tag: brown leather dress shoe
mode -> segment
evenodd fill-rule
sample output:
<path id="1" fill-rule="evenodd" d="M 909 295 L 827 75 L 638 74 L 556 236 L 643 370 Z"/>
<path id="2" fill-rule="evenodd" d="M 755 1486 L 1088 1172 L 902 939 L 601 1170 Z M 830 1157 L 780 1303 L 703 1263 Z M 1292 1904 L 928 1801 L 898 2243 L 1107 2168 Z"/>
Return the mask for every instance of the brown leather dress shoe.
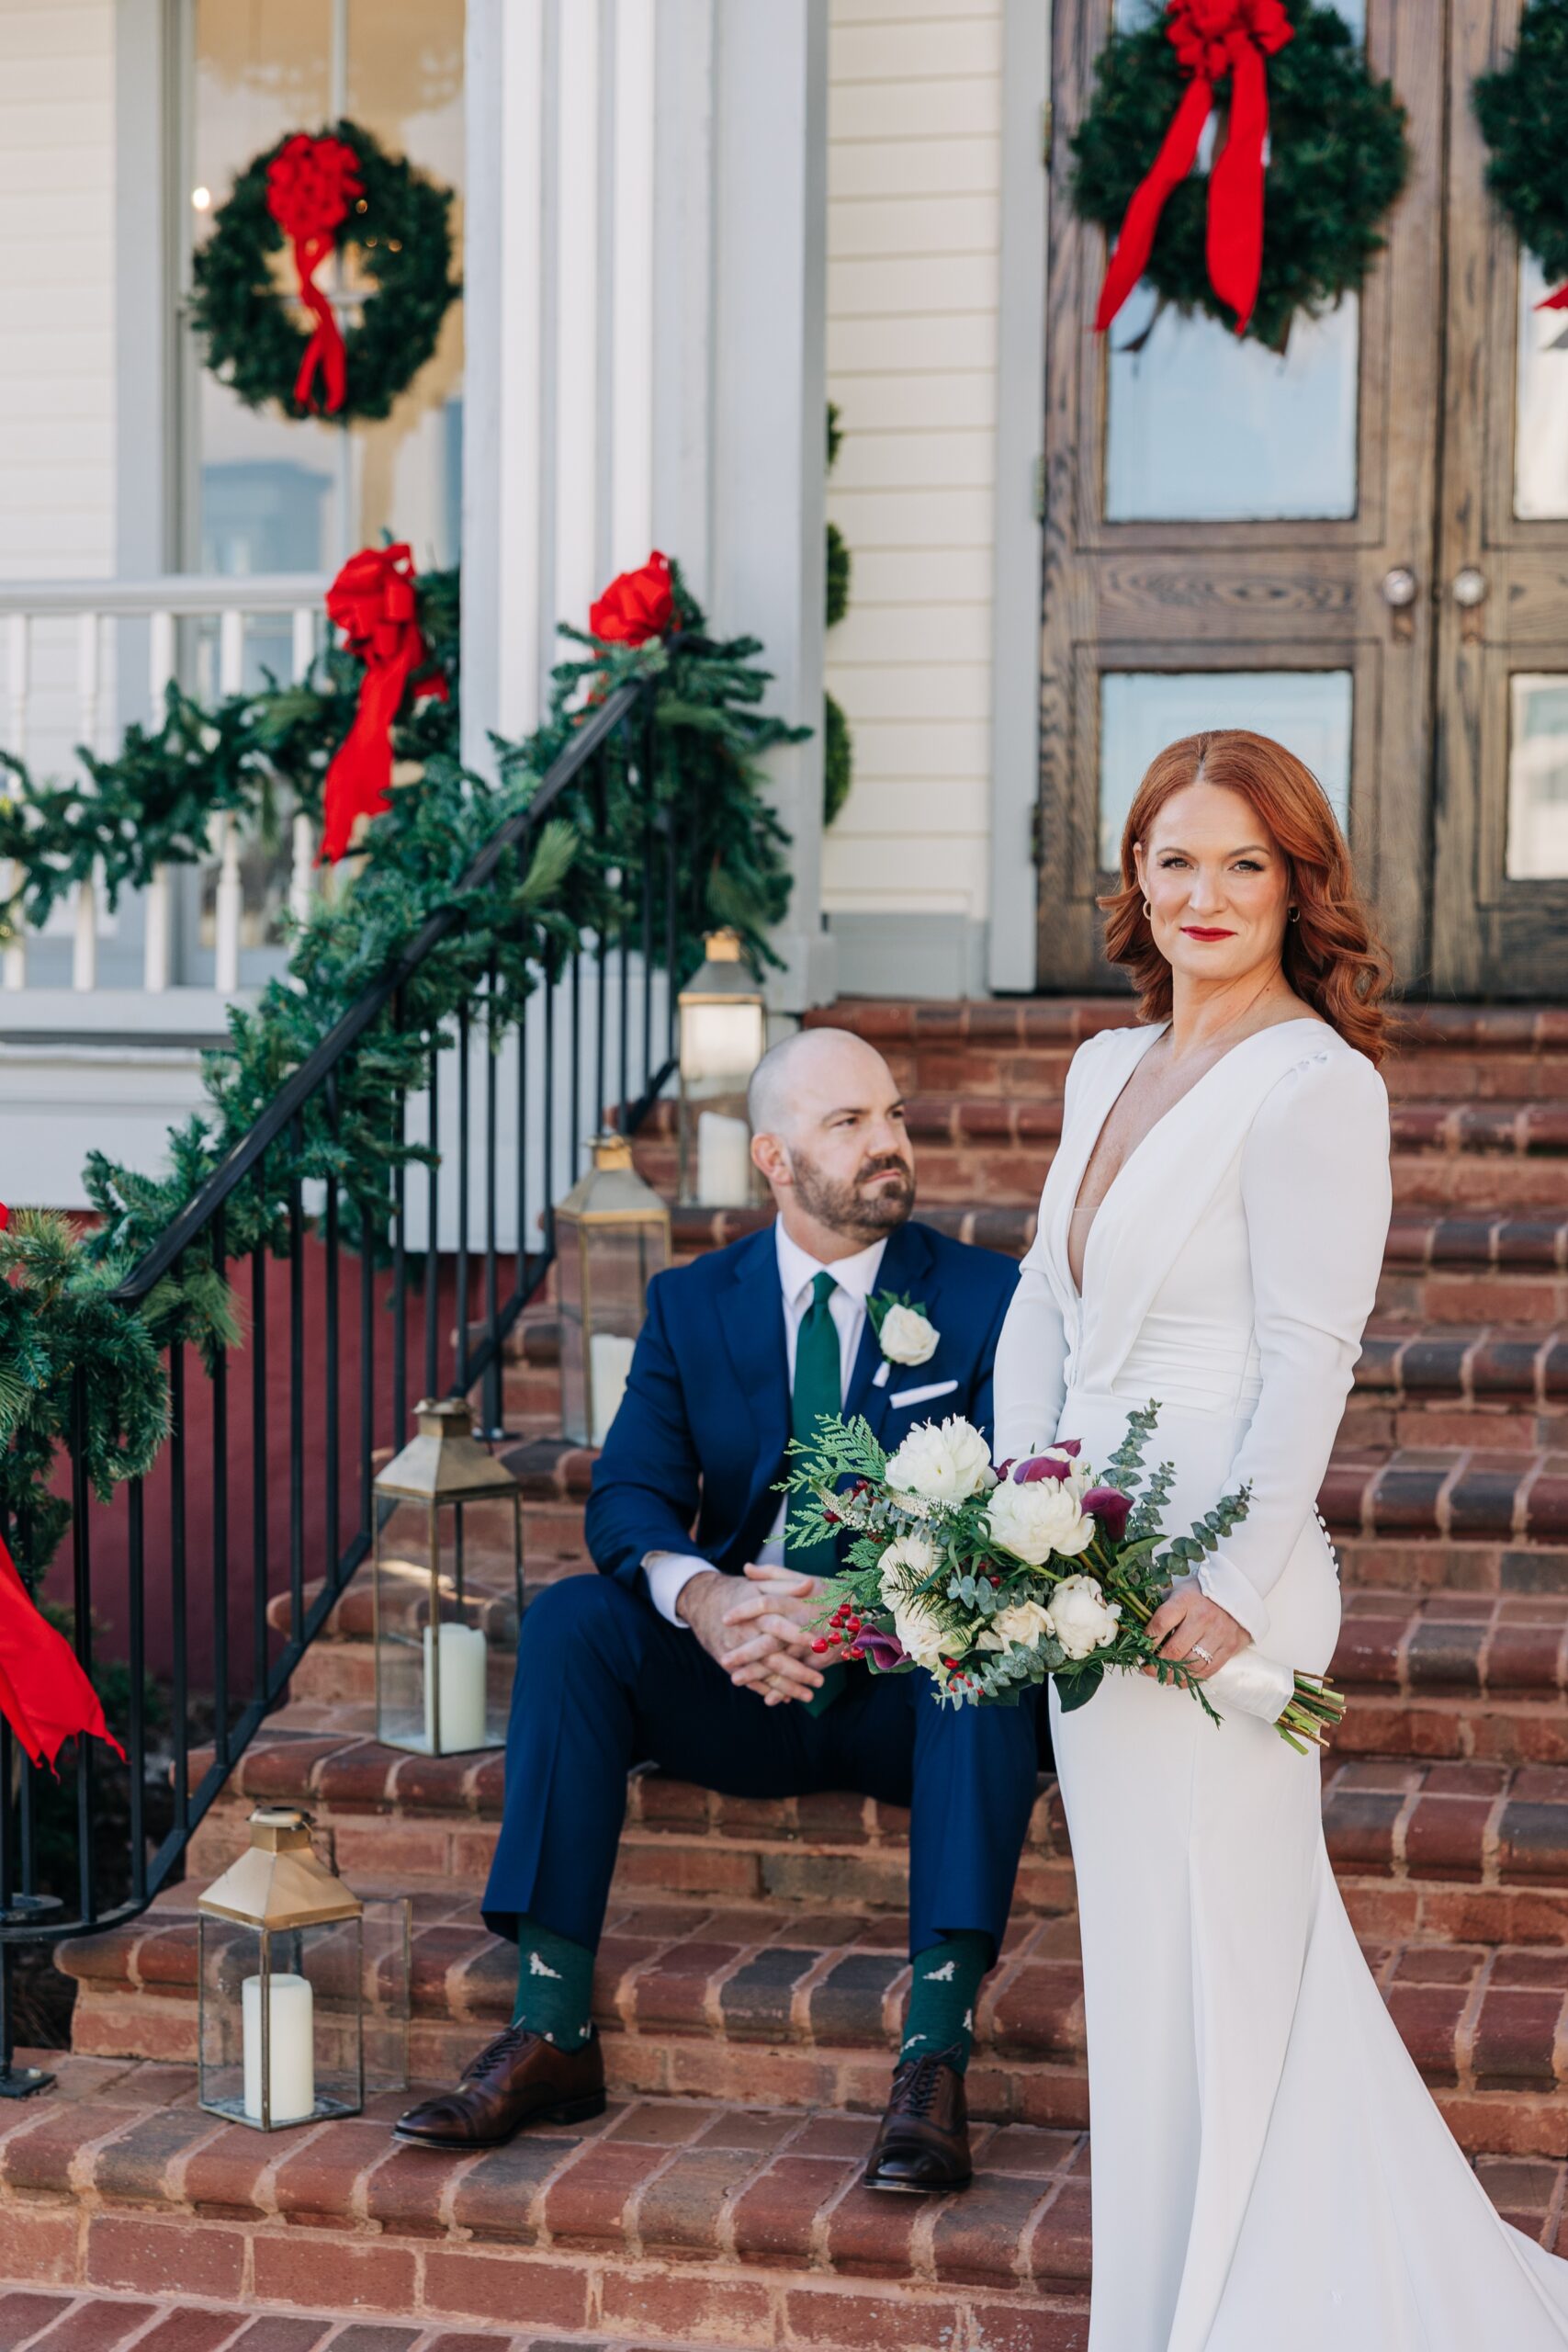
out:
<path id="1" fill-rule="evenodd" d="M 890 2098 L 863 2177 L 868 2188 L 911 2193 L 939 2193 L 966 2187 L 972 2180 L 964 2083 L 952 2049 L 904 2060 L 896 2067 Z"/>
<path id="2" fill-rule="evenodd" d="M 396 2136 L 411 2143 L 434 2148 L 472 2150 L 504 2145 L 524 2125 L 540 2120 L 564 2124 L 588 2120 L 604 2113 L 606 2105 L 603 2050 L 596 2030 L 580 2050 L 566 2052 L 526 2027 L 512 2026 L 471 2059 L 454 2091 L 435 2097 L 405 2112 L 394 2126 Z"/>

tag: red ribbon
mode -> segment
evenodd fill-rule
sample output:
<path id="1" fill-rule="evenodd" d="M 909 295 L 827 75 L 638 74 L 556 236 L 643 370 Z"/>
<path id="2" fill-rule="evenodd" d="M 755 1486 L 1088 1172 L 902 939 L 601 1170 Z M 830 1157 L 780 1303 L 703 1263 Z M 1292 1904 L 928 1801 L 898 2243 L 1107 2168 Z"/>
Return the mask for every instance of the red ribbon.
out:
<path id="1" fill-rule="evenodd" d="M 673 619 L 673 586 L 669 559 L 656 548 L 640 569 L 617 575 L 590 608 L 589 632 L 599 640 L 638 645 L 668 632 Z"/>
<path id="2" fill-rule="evenodd" d="M 1206 254 L 1210 281 L 1216 295 L 1237 313 L 1236 333 L 1245 333 L 1256 303 L 1262 261 L 1264 154 L 1269 122 L 1266 61 L 1294 37 L 1281 0 L 1168 0 L 1166 31 L 1190 82 L 1156 159 L 1131 200 L 1105 274 L 1095 321 L 1097 332 L 1108 328 L 1146 267 L 1165 203 L 1192 167 L 1213 100 L 1215 85 L 1227 72 L 1231 77 L 1230 119 L 1225 142 L 1212 167 L 1208 192 Z"/>
<path id="3" fill-rule="evenodd" d="M 346 356 L 343 336 L 330 301 L 315 283 L 315 273 L 334 249 L 336 232 L 363 192 L 357 155 L 349 144 L 329 136 L 315 138 L 300 132 L 288 140 L 267 165 L 267 204 L 270 214 L 292 243 L 301 300 L 315 321 L 296 379 L 294 397 L 301 407 L 310 407 L 318 367 L 325 379 L 324 413 L 336 413 L 346 399 Z"/>
<path id="4" fill-rule="evenodd" d="M 392 762 L 391 730 L 413 673 L 428 658 L 428 649 L 417 624 L 412 550 L 406 543 L 366 549 L 348 560 L 326 594 L 328 617 L 344 632 L 348 649 L 367 664 L 355 721 L 327 771 L 323 789 L 323 837 L 318 862 L 335 862 L 347 852 L 356 817 L 382 813 L 389 808 Z M 437 674 L 413 682 L 412 695 L 448 698 L 446 679 Z"/>

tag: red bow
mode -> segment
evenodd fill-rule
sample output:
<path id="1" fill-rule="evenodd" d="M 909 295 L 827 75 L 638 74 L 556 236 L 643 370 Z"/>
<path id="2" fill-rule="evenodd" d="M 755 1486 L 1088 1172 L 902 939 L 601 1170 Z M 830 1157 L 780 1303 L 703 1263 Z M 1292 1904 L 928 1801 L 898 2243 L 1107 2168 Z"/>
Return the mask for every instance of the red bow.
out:
<path id="1" fill-rule="evenodd" d="M 600 639 L 636 646 L 668 632 L 673 615 L 673 592 L 669 558 L 655 549 L 642 568 L 618 575 L 589 609 L 590 634 Z"/>
<path id="2" fill-rule="evenodd" d="M 330 301 L 315 283 L 315 272 L 333 252 L 336 232 L 363 192 L 357 155 L 348 144 L 331 137 L 313 138 L 301 132 L 290 138 L 267 165 L 267 209 L 292 243 L 301 300 L 316 322 L 303 355 L 293 393 L 301 407 L 310 407 L 315 373 L 320 366 L 326 380 L 325 413 L 336 413 L 346 399 L 346 356 L 343 336 Z"/>
<path id="3" fill-rule="evenodd" d="M 1164 205 L 1193 164 L 1219 78 L 1231 74 L 1230 119 L 1226 140 L 1210 172 L 1206 249 L 1210 280 L 1216 295 L 1237 313 L 1237 334 L 1246 331 L 1256 303 L 1262 261 L 1264 152 L 1269 119 L 1265 60 L 1294 38 L 1281 0 L 1168 0 L 1167 31 L 1183 72 L 1192 78 L 1152 167 L 1133 196 L 1109 263 L 1095 321 L 1097 332 L 1108 328 L 1146 266 Z"/>
<path id="4" fill-rule="evenodd" d="M 323 790 L 323 836 L 319 862 L 338 860 L 346 853 L 356 817 L 382 813 L 389 808 L 392 762 L 391 731 L 413 672 L 428 659 L 428 649 L 417 624 L 412 550 L 406 543 L 362 550 L 344 565 L 324 599 L 329 617 L 344 632 L 348 649 L 367 664 L 355 721 L 327 771 Z M 448 698 L 446 680 L 438 674 L 414 682 L 412 695 Z"/>

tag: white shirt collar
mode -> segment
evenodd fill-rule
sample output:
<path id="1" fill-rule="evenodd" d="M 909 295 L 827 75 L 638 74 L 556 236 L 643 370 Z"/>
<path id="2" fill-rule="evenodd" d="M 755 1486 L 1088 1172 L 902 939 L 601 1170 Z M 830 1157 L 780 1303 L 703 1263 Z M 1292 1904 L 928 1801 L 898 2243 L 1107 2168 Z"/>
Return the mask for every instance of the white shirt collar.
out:
<path id="1" fill-rule="evenodd" d="M 781 1218 L 775 1219 L 775 1240 L 781 1284 L 786 1303 L 795 1303 L 809 1287 L 818 1272 L 829 1272 L 837 1284 L 863 1306 L 874 1289 L 886 1245 L 886 1236 L 859 1252 L 825 1266 L 791 1239 Z"/>

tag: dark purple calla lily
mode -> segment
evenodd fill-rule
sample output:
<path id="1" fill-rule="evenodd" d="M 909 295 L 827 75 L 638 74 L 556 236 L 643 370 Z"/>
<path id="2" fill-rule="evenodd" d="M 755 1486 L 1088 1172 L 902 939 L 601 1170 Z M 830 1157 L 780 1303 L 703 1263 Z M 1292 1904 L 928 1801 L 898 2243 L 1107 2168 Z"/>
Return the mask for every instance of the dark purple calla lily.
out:
<path id="1" fill-rule="evenodd" d="M 1013 1483 L 1032 1483 L 1046 1479 L 1063 1480 L 1069 1476 L 1073 1462 L 1062 1456 L 1076 1457 L 1080 1449 L 1080 1440 L 1059 1441 L 1049 1452 L 1019 1461 L 1012 1472 Z"/>
<path id="2" fill-rule="evenodd" d="M 1081 1509 L 1099 1520 L 1114 1541 L 1122 1541 L 1132 1507 L 1132 1498 L 1109 1486 L 1100 1486 L 1088 1490 L 1081 1498 Z"/>
<path id="3" fill-rule="evenodd" d="M 908 1662 L 908 1654 L 897 1636 L 867 1626 L 855 1636 L 855 1645 L 879 1672 L 892 1671 Z"/>

